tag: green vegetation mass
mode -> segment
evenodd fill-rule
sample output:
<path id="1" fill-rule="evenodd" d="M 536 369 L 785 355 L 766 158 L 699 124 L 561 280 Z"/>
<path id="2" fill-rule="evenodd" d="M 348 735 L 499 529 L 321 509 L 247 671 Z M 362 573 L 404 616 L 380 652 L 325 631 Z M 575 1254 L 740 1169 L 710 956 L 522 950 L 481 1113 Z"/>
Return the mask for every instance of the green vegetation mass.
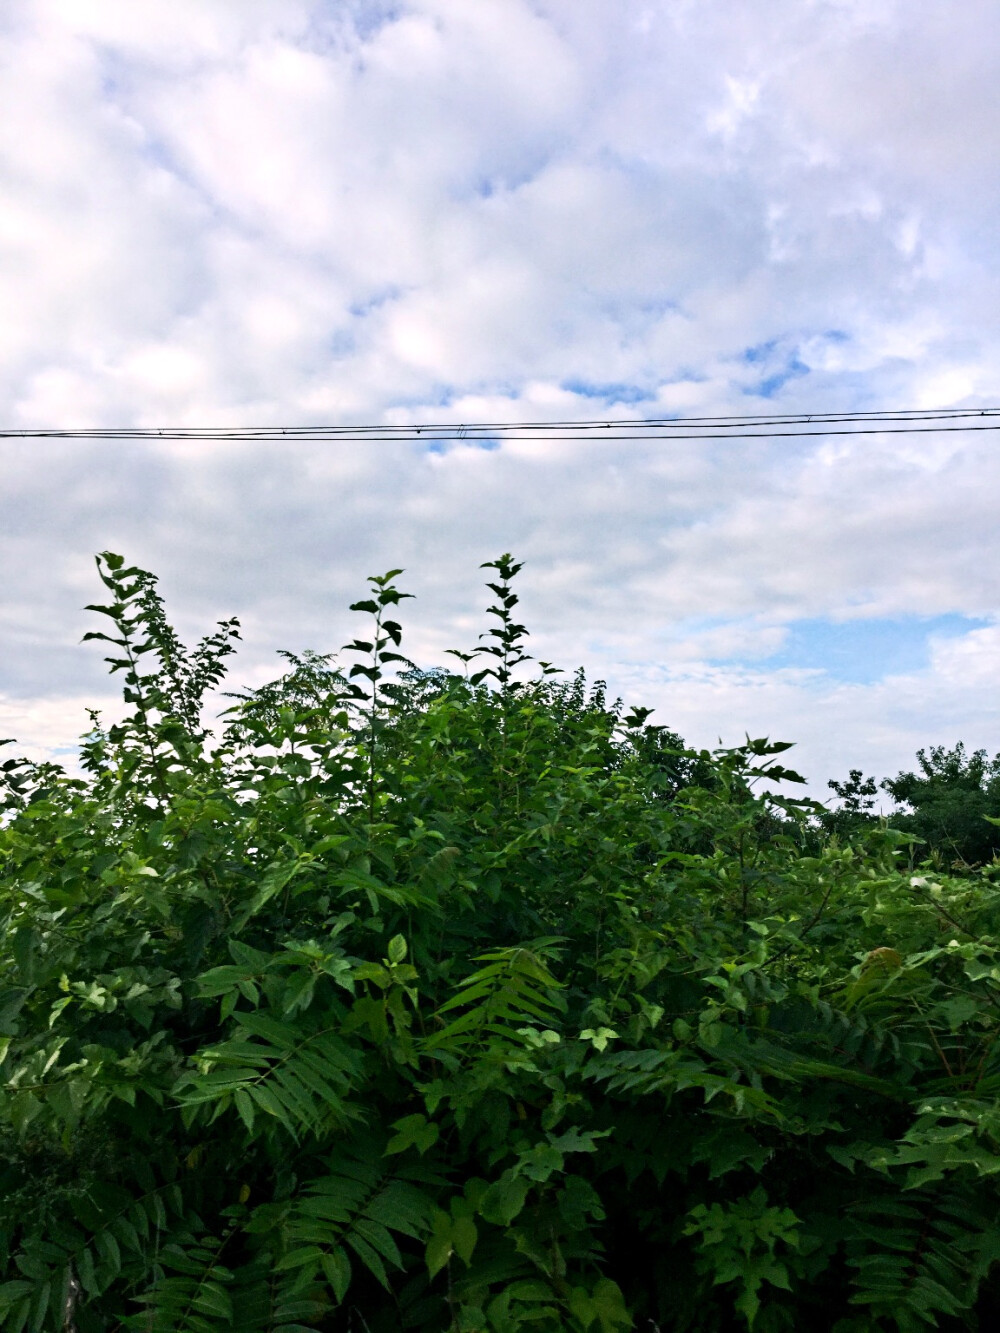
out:
<path id="1" fill-rule="evenodd" d="M 403 656 L 396 571 L 371 580 L 363 630 L 343 659 L 287 654 L 281 679 L 235 697 L 214 737 L 201 718 L 239 633 L 233 620 L 187 650 L 167 622 L 154 577 L 107 553 L 99 559 L 109 664 L 124 680 L 125 720 L 106 727 L 96 714 L 82 748 L 83 776 L 13 758 L 3 768 L 0 873 L 0 1328 L 5 1333 L 309 1333 L 489 1333 L 989 1329 L 1000 1319 L 1000 896 L 992 857 L 997 773 L 980 753 L 933 751 L 892 793 L 911 807 L 889 822 L 873 816 L 874 783 L 853 772 L 836 813 L 773 793 L 797 776 L 781 766 L 782 743 L 693 753 L 674 734 L 526 655 L 508 555 L 491 564 L 492 627 L 452 671 L 416 671 Z"/>

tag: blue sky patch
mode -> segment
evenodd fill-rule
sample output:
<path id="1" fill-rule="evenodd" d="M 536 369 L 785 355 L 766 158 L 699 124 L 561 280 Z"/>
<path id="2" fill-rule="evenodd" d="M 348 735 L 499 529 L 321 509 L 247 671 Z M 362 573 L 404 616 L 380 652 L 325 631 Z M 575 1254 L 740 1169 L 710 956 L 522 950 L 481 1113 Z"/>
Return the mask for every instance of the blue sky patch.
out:
<path id="1" fill-rule="evenodd" d="M 560 387 L 564 390 L 580 396 L 599 399 L 612 403 L 621 403 L 630 404 L 649 401 L 655 398 L 655 393 L 634 384 L 618 383 L 596 383 L 579 379 L 569 379 L 561 382 Z"/>
<path id="2" fill-rule="evenodd" d="M 778 339 L 774 338 L 767 341 L 745 349 L 742 358 L 747 364 L 760 364 L 767 360 L 774 351 L 778 343 Z"/>
<path id="3" fill-rule="evenodd" d="M 489 452 L 499 450 L 501 442 L 497 437 L 482 437 L 464 438 L 459 434 L 460 428 L 456 425 L 452 438 L 437 438 L 424 443 L 416 432 L 414 438 L 418 446 L 426 453 L 437 455 L 443 455 L 458 447 L 471 448 Z"/>
<path id="4" fill-rule="evenodd" d="M 403 293 L 403 289 L 397 285 L 389 285 L 376 291 L 362 300 L 351 303 L 348 307 L 349 314 L 356 318 L 364 318 L 386 305 L 399 299 Z"/>
<path id="5" fill-rule="evenodd" d="M 848 683 L 869 684 L 891 675 L 921 671 L 930 663 L 930 639 L 934 637 L 957 637 L 987 625 L 990 621 L 954 614 L 936 616 L 860 619 L 838 623 L 824 619 L 800 620 L 789 625 L 787 637 L 780 651 L 768 659 L 768 668 L 802 668 L 823 670 L 831 677 Z"/>
<path id="6" fill-rule="evenodd" d="M 745 392 L 757 396 L 768 398 L 772 397 L 790 380 L 810 373 L 810 368 L 799 360 L 797 356 L 793 356 L 786 364 L 784 368 L 762 379 L 757 385 L 749 387 Z"/>
<path id="7" fill-rule="evenodd" d="M 800 358 L 797 346 L 791 346 L 786 339 L 774 338 L 746 348 L 740 359 L 747 365 L 759 368 L 761 378 L 755 382 L 744 386 L 742 392 L 748 396 L 768 398 L 774 397 L 790 380 L 810 374 L 811 367 Z"/>

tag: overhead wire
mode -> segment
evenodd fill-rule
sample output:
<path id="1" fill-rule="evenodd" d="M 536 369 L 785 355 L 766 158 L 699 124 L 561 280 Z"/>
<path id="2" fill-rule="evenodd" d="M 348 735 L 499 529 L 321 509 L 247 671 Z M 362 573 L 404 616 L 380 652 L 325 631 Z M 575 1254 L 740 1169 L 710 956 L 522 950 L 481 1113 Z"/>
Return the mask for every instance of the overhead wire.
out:
<path id="1" fill-rule="evenodd" d="M 832 436 L 919 434 L 999 430 L 1000 408 L 883 409 L 868 411 L 739 415 L 632 417 L 581 420 L 390 423 L 304 426 L 0 428 L 0 440 L 202 441 L 237 442 L 391 443 L 408 441 L 423 443 L 499 443 L 503 441 L 678 441 L 801 438 Z"/>

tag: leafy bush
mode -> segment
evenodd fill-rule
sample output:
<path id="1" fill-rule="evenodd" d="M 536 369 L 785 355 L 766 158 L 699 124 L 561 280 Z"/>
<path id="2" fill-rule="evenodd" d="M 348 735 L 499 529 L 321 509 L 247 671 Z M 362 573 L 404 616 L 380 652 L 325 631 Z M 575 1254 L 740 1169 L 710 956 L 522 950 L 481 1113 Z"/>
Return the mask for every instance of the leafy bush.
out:
<path id="1" fill-rule="evenodd" d="M 288 655 L 281 679 L 236 697 L 217 738 L 201 722 L 206 693 L 219 684 L 238 629 L 230 620 L 188 651 L 167 623 L 153 577 L 108 553 L 99 559 L 111 670 L 123 676 L 127 718 L 106 728 L 96 714 L 82 749 L 83 777 L 13 758 L 5 764 L 0 856 L 0 1265 L 0 1330 L 292 1333 L 296 1330 L 548 1331 L 988 1328 L 997 1315 L 1000 963 L 995 875 L 910 875 L 908 835 L 877 826 L 855 847 L 817 836 L 809 804 L 772 794 L 791 774 L 767 740 L 698 755 L 584 681 L 529 666 L 508 555 L 493 563 L 494 623 L 475 653 L 458 653 L 466 674 L 415 671 L 403 656 L 396 570 L 376 579 L 358 609 L 371 627 L 348 647 L 351 667 L 314 654 Z"/>

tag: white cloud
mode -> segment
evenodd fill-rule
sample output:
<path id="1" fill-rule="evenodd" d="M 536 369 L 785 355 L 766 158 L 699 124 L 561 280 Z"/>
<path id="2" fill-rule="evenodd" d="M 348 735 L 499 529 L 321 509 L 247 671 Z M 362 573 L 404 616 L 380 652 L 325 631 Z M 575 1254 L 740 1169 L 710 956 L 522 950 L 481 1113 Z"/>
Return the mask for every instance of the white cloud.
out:
<path id="1" fill-rule="evenodd" d="M 10 113 L 0 123 L 0 306 L 2 425 L 181 425 L 587 417 L 614 401 L 616 416 L 997 402 L 997 13 L 991 4 L 902 6 L 897 0 L 776 0 L 765 12 L 736 0 L 706 6 L 673 0 L 609 7 L 597 0 L 411 0 L 407 3 L 229 0 L 107 0 L 99 6 L 37 0 L 4 11 L 0 55 Z M 509 548 L 527 558 L 524 604 L 540 656 L 589 665 L 619 688 L 661 700 L 667 719 L 700 740 L 761 728 L 803 738 L 814 774 L 863 762 L 883 773 L 930 739 L 993 743 L 992 628 L 934 645 L 928 670 L 865 687 L 766 665 L 766 656 L 797 618 L 997 613 L 1000 545 L 994 511 L 1000 469 L 989 434 L 727 445 L 505 444 L 500 450 L 284 446 L 5 444 L 0 516 L 4 724 L 43 747 L 56 745 L 85 684 L 101 693 L 97 656 L 75 646 L 87 624 L 92 552 L 109 546 L 159 570 L 187 631 L 236 610 L 248 628 L 244 671 L 256 679 L 274 647 L 333 646 L 348 636 L 346 605 L 371 571 L 406 563 L 414 589 L 413 648 L 428 659 L 467 637 L 481 598 L 477 563 Z"/>

